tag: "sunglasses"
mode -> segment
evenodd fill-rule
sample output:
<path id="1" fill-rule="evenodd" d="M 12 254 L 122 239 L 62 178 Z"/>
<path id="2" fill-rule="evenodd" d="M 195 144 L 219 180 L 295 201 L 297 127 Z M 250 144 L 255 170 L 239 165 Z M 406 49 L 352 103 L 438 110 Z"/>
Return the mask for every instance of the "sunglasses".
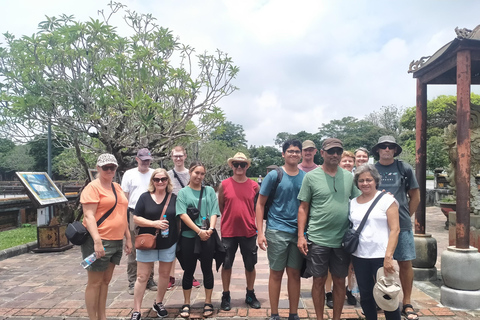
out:
<path id="1" fill-rule="evenodd" d="M 232 165 L 233 166 L 236 168 L 241 167 L 241 168 L 245 168 L 247 165 L 247 163 L 243 162 L 233 162 Z"/>
<path id="2" fill-rule="evenodd" d="M 167 177 L 164 177 L 160 178 L 152 178 L 152 180 L 156 183 L 160 183 L 160 182 L 164 183 L 168 181 L 168 178 Z"/>
<path id="3" fill-rule="evenodd" d="M 328 153 L 326 154 L 333 155 L 333 154 L 342 155 L 343 153 L 343 149 L 339 148 L 330 148 L 332 149 L 324 150 L 324 151 Z"/>
<path id="4" fill-rule="evenodd" d="M 107 170 L 114 171 L 115 171 L 117 167 L 118 166 L 112 165 L 105 165 L 101 167 L 103 171 L 109 171 Z"/>
<path id="5" fill-rule="evenodd" d="M 396 147 L 396 145 L 392 144 L 380 144 L 378 147 L 378 148 L 383 150 L 389 148 L 391 150 L 395 149 Z"/>

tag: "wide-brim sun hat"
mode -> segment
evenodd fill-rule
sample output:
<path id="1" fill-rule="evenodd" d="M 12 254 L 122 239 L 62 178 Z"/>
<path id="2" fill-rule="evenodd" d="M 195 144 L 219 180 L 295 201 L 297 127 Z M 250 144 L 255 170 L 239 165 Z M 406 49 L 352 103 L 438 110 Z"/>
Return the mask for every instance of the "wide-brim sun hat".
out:
<path id="1" fill-rule="evenodd" d="M 100 155 L 97 160 L 97 166 L 101 167 L 108 164 L 113 164 L 117 166 L 118 166 L 118 163 L 114 155 L 107 153 Z"/>
<path id="2" fill-rule="evenodd" d="M 230 167 L 232 167 L 232 162 L 243 162 L 247 163 L 248 167 L 246 168 L 250 167 L 251 163 L 251 160 L 246 157 L 244 153 L 240 152 L 237 152 L 234 156 L 234 157 L 228 159 L 227 162 Z"/>
<path id="3" fill-rule="evenodd" d="M 396 142 L 395 138 L 392 136 L 381 136 L 378 140 L 377 144 L 371 149 L 371 154 L 375 155 L 379 155 L 378 154 L 379 145 L 386 143 L 394 144 L 396 147 L 396 151 L 394 155 L 394 157 L 398 156 L 402 151 L 402 147 L 398 144 Z"/>
<path id="4" fill-rule="evenodd" d="M 399 302 L 401 287 L 396 281 L 393 274 L 385 275 L 384 268 L 382 267 L 377 270 L 377 281 L 373 289 L 373 295 L 375 300 L 377 304 L 382 310 L 389 311 L 393 311 L 397 310 L 399 306 Z"/>

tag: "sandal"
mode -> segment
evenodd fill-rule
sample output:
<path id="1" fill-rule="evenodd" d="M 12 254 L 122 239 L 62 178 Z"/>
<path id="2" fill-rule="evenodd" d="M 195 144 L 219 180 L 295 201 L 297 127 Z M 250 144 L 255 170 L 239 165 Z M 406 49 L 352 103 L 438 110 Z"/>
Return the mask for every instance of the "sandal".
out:
<path id="1" fill-rule="evenodd" d="M 180 316 L 183 318 L 189 318 L 190 316 L 190 305 L 188 304 L 184 304 L 180 309 Z"/>
<path id="2" fill-rule="evenodd" d="M 203 311 L 203 317 L 206 318 L 213 316 L 214 310 L 213 306 L 214 305 L 205 303 Z"/>
<path id="3" fill-rule="evenodd" d="M 406 320 L 418 320 L 419 318 L 418 314 L 415 311 L 412 305 L 410 304 L 404 304 L 402 308 L 402 316 L 404 316 Z M 412 309 L 412 311 L 406 311 L 406 309 Z M 412 316 L 414 317 L 409 317 Z"/>

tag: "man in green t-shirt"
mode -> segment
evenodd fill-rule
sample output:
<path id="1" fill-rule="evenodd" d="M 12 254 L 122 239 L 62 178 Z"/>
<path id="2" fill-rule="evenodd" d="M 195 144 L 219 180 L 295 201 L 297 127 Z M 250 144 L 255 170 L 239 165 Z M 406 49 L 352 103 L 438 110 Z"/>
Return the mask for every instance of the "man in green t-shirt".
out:
<path id="1" fill-rule="evenodd" d="M 348 227 L 348 204 L 350 199 L 360 195 L 359 190 L 354 186 L 352 174 L 338 166 L 343 152 L 343 145 L 340 139 L 328 138 L 323 143 L 320 153 L 324 160 L 323 164 L 305 175 L 298 197 L 301 202 L 298 213 L 298 248 L 307 258 L 306 274 L 313 276 L 312 298 L 318 319 L 323 319 L 325 292 L 324 286 L 329 270 L 333 281 L 333 319 L 340 319 L 345 297 L 345 277 L 347 277 L 350 260 L 349 254 L 344 251 L 341 247 L 342 238 Z"/>

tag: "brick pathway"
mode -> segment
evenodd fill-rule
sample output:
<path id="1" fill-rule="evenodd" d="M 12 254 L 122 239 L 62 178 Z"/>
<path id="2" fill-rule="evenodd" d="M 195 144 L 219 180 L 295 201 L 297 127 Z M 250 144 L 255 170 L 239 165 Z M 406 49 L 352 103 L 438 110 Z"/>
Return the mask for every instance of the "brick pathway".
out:
<path id="1" fill-rule="evenodd" d="M 65 252 L 53 253 L 28 253 L 0 261 L 0 319 L 86 319 L 87 315 L 84 302 L 84 290 L 86 282 L 86 273 L 80 265 L 81 255 L 78 246 Z M 266 253 L 260 250 L 255 289 L 258 298 L 262 304 L 262 308 L 257 310 L 247 308 L 244 302 L 245 294 L 245 277 L 240 255 L 238 255 L 234 267 L 231 284 L 232 310 L 228 312 L 218 311 L 222 292 L 220 273 L 215 273 L 215 286 L 212 300 L 216 311 L 215 317 L 218 319 L 236 317 L 252 319 L 266 319 L 270 314 L 268 298 L 268 267 Z M 422 319 L 465 319 L 480 318 L 480 312 L 461 312 L 442 307 L 439 302 L 439 289 L 436 283 L 416 282 L 412 298 Z M 133 304 L 133 297 L 127 293 L 126 262 L 125 257 L 117 268 L 110 285 L 107 306 L 109 319 L 129 319 Z M 443 229 L 445 219 L 439 208 L 431 207 L 427 209 L 427 232 L 432 234 L 438 241 L 438 261 L 443 250 L 448 245 L 448 231 Z M 165 304 L 171 318 L 178 317 L 178 309 L 183 303 L 183 295 L 180 285 L 182 271 L 177 263 L 177 286 L 166 294 Z M 302 279 L 301 294 L 299 305 L 299 316 L 303 319 L 315 317 L 310 291 L 311 287 L 311 279 Z M 201 310 L 203 306 L 204 288 L 192 290 L 192 311 L 191 318 L 201 318 Z M 155 297 L 155 292 L 147 291 L 144 299 L 142 318 L 156 318 L 156 314 L 149 309 Z M 361 319 L 361 310 L 358 304 L 354 307 L 345 304 L 342 319 Z M 283 280 L 280 299 L 281 317 L 288 317 L 288 299 L 286 291 L 286 279 Z M 331 319 L 332 311 L 327 308 L 323 319 Z M 195 276 L 201 281 L 202 276 L 198 266 Z M 420 288 L 426 290 L 430 295 L 423 292 Z M 383 318 L 383 313 L 379 313 L 379 318 Z M 437 262 L 437 269 L 441 265 Z"/>

